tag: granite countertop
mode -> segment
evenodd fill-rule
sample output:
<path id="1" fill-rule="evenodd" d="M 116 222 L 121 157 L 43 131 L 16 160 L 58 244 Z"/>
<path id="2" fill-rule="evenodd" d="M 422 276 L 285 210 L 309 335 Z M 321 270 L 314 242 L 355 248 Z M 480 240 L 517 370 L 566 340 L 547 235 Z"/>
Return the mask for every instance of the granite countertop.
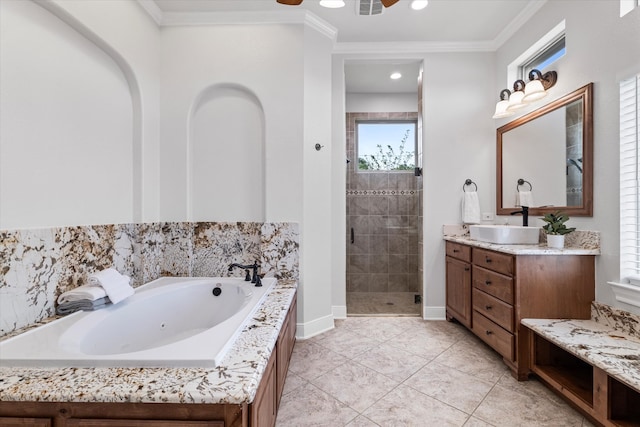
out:
<path id="1" fill-rule="evenodd" d="M 213 368 L 30 368 L 0 367 L 0 401 L 83 402 L 115 402 L 240 404 L 252 402 L 261 378 L 274 347 L 297 287 L 297 283 L 278 281 L 230 349 L 220 366 Z"/>
<path id="2" fill-rule="evenodd" d="M 464 236 L 444 235 L 444 240 L 468 245 L 514 255 L 600 255 L 600 248 L 570 247 L 566 247 L 562 249 L 549 248 L 545 244 L 531 245 L 509 244 L 497 244 L 479 241 L 470 239 L 468 235 Z"/>
<path id="3" fill-rule="evenodd" d="M 539 319 L 523 319 L 521 323 L 541 336 L 585 361 L 605 371 L 611 376 L 640 392 L 640 338 L 614 329 L 593 320 Z"/>

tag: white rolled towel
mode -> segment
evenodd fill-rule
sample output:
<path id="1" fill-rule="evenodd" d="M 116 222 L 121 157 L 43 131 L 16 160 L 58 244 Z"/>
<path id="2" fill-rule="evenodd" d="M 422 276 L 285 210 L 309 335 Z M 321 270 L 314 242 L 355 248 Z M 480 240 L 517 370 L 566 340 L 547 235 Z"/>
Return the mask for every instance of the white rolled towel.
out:
<path id="1" fill-rule="evenodd" d="M 113 304 L 116 304 L 134 294 L 134 290 L 130 285 L 130 280 L 129 276 L 123 275 L 113 268 L 109 268 L 89 276 L 89 285 L 98 285 L 102 287 Z"/>
<path id="2" fill-rule="evenodd" d="M 82 300 L 95 301 L 99 299 L 107 296 L 105 291 L 103 287 L 99 286 L 89 285 L 84 285 L 65 292 L 60 295 L 57 300 L 58 304 L 62 304 Z"/>
<path id="3" fill-rule="evenodd" d="M 516 206 L 519 207 L 525 206 L 529 207 L 533 207 L 533 199 L 532 192 L 530 191 L 520 191 L 518 192 L 517 193 L 517 197 Z"/>
<path id="4" fill-rule="evenodd" d="M 466 224 L 477 224 L 481 222 L 481 216 L 479 200 L 477 192 L 473 191 L 465 191 L 463 196 L 462 205 L 462 222 Z"/>

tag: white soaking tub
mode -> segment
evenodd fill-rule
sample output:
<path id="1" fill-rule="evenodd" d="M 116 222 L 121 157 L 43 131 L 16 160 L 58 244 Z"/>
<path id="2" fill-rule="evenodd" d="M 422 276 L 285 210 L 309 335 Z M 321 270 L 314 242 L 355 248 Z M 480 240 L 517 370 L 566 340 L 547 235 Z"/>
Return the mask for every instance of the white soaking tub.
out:
<path id="1" fill-rule="evenodd" d="M 226 353 L 277 280 L 272 278 L 262 279 L 263 287 L 257 287 L 239 278 L 198 278 L 164 277 L 137 288 L 134 295 L 119 303 L 93 312 L 78 312 L 0 342 L 0 366 L 78 367 L 217 367 Z"/>

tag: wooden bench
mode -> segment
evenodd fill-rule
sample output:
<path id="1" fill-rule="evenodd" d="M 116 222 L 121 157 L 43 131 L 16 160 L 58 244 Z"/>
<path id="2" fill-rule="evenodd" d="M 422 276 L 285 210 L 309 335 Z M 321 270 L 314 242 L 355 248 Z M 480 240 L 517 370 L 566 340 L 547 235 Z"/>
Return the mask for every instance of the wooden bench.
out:
<path id="1" fill-rule="evenodd" d="M 545 319 L 523 319 L 524 331 L 530 341 L 529 370 L 599 425 L 608 426 L 640 426 L 640 338 L 626 334 L 601 323 L 589 320 Z"/>

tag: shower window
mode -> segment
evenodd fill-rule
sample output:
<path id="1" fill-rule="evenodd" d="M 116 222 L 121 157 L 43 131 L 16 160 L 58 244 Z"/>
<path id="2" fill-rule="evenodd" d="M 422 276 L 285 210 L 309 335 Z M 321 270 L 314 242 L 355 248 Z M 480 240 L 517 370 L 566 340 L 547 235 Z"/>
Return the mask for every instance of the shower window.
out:
<path id="1" fill-rule="evenodd" d="M 357 169 L 361 171 L 413 171 L 416 163 L 415 153 L 417 120 L 388 120 L 383 121 L 356 121 L 357 156 L 358 160 Z"/>

